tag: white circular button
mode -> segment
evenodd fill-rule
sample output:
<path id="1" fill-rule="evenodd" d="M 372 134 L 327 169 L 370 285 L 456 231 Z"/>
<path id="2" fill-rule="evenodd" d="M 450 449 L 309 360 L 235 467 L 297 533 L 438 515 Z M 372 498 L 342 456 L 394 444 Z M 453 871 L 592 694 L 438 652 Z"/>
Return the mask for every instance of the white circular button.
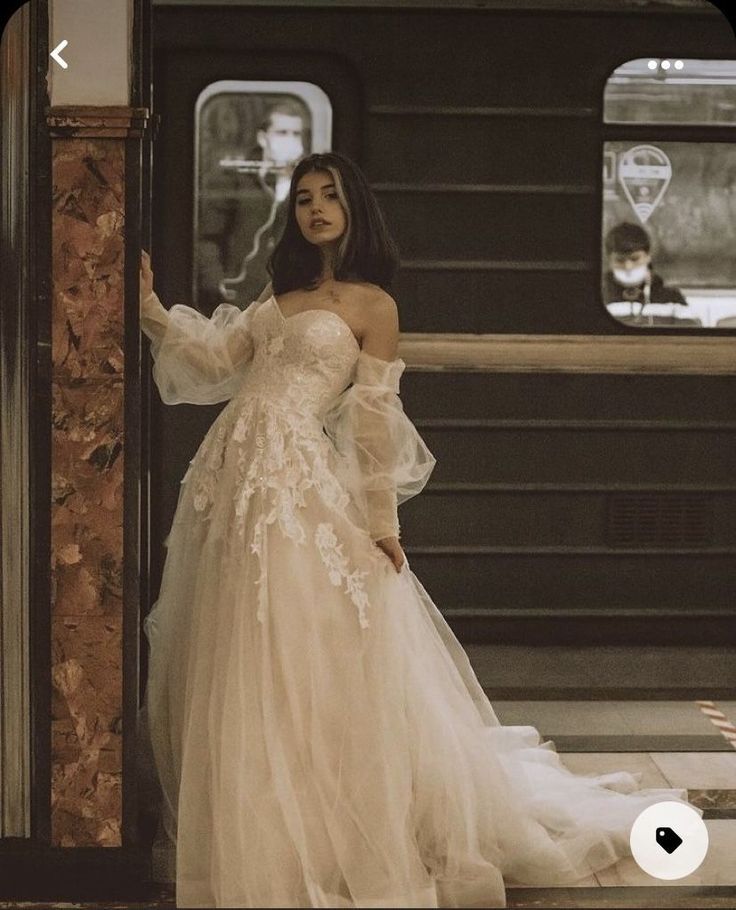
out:
<path id="1" fill-rule="evenodd" d="M 668 880 L 683 878 L 697 869 L 705 858 L 708 848 L 708 830 L 699 813 L 686 804 L 673 801 L 665 801 L 648 806 L 638 815 L 630 831 L 630 845 L 634 859 L 645 872 L 656 878 Z"/>

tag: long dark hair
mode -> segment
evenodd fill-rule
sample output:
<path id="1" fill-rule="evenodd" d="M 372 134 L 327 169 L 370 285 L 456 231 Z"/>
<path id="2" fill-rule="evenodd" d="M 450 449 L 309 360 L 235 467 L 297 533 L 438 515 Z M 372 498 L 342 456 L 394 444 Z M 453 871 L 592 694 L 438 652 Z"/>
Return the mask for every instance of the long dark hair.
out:
<path id="1" fill-rule="evenodd" d="M 334 273 L 336 280 L 359 280 L 375 284 L 388 291 L 399 262 L 398 249 L 387 228 L 377 201 L 364 175 L 355 163 L 345 156 L 334 152 L 310 154 L 297 164 L 291 179 L 286 226 L 268 261 L 267 267 L 272 279 L 273 290 L 276 295 L 300 288 L 314 289 L 321 273 L 322 264 L 319 248 L 305 239 L 296 220 L 295 209 L 298 182 L 304 174 L 323 170 L 332 176 L 338 196 L 346 212 L 347 226 L 339 244 Z"/>

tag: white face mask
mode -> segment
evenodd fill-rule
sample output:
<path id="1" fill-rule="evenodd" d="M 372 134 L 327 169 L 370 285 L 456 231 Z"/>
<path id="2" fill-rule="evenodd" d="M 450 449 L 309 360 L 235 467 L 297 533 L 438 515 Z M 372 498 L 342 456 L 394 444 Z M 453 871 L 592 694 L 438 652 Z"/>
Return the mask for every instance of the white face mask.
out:
<path id="1" fill-rule="evenodd" d="M 304 152 L 303 144 L 299 137 L 287 136 L 271 136 L 269 146 L 266 151 L 267 156 L 270 150 L 270 156 L 273 161 L 278 164 L 289 164 L 294 162 L 301 158 Z"/>
<path id="2" fill-rule="evenodd" d="M 646 264 L 632 269 L 623 269 L 613 268 L 613 275 L 618 283 L 626 287 L 633 287 L 642 284 L 648 276 L 650 267 Z"/>

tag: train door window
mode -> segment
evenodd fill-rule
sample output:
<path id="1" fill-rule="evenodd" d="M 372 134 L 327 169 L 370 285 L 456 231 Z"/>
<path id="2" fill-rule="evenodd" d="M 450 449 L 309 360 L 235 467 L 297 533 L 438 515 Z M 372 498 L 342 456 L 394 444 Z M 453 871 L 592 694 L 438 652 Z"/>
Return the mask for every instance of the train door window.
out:
<path id="1" fill-rule="evenodd" d="M 623 323 L 644 328 L 665 326 L 689 331 L 736 328 L 736 153 L 736 60 L 655 59 L 649 58 L 628 61 L 609 76 L 604 93 L 602 268 L 602 295 L 608 312 Z"/>
<path id="2" fill-rule="evenodd" d="M 193 299 L 200 310 L 209 315 L 219 303 L 229 302 L 243 308 L 259 296 L 269 279 L 265 264 L 283 229 L 291 174 L 298 160 L 309 153 L 330 150 L 332 139 L 332 108 L 328 97 L 320 87 L 307 82 L 221 80 L 207 86 L 200 94 L 195 105 L 194 267 Z"/>

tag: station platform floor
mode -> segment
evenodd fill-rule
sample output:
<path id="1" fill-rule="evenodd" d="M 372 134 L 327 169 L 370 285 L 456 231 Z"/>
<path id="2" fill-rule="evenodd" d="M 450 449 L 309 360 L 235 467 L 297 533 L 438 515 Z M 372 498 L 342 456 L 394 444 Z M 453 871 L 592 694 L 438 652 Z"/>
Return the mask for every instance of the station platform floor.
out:
<path id="1" fill-rule="evenodd" d="M 545 740 L 552 740 L 564 763 L 574 772 L 642 771 L 642 787 L 686 787 L 690 801 L 702 808 L 709 835 L 709 851 L 702 865 L 692 874 L 676 881 L 660 881 L 644 873 L 630 857 L 571 888 L 507 888 L 508 908 L 736 908 L 736 662 L 731 648 L 633 646 L 537 647 L 468 644 L 465 648 L 502 724 L 534 725 Z M 0 897 L 0 910 L 166 910 L 175 907 L 173 887 L 148 883 L 128 901 L 3 901 Z"/>

